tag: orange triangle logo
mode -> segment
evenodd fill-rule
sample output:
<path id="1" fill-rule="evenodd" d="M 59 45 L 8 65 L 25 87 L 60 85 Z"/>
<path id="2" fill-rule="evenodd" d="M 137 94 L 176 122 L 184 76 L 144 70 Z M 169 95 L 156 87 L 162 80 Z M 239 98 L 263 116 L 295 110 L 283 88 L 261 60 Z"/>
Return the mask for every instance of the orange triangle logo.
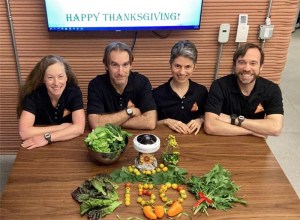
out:
<path id="1" fill-rule="evenodd" d="M 64 109 L 63 116 L 64 117 L 70 114 L 72 112 L 68 111 L 70 110 Z"/>
<path id="2" fill-rule="evenodd" d="M 255 111 L 255 113 L 263 112 L 264 110 L 263 105 L 262 107 L 261 103 L 259 103 Z"/>
<path id="3" fill-rule="evenodd" d="M 196 102 L 195 102 L 192 107 L 191 111 L 198 111 L 198 106 Z"/>

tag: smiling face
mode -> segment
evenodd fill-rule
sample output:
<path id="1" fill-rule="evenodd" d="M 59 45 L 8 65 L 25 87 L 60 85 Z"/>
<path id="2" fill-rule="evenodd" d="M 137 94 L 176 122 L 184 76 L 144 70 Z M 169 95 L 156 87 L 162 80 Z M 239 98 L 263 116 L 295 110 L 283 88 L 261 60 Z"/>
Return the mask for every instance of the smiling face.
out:
<path id="1" fill-rule="evenodd" d="M 51 65 L 46 69 L 44 77 L 44 82 L 48 91 L 49 96 L 53 99 L 57 99 L 57 101 L 63 92 L 66 86 L 67 78 L 66 72 L 63 64 L 61 63 L 56 63 Z"/>
<path id="2" fill-rule="evenodd" d="M 182 84 L 187 83 L 193 72 L 195 68 L 195 65 L 192 59 L 181 56 L 177 57 L 177 59 L 176 57 L 171 65 L 171 70 L 173 78 L 176 82 Z"/>
<path id="3" fill-rule="evenodd" d="M 261 54 L 257 48 L 249 48 L 246 53 L 244 57 L 239 56 L 237 60 L 235 66 L 235 73 L 238 79 L 239 86 L 243 86 L 254 85 L 255 83 L 256 78 L 259 76 L 263 66 L 260 63 Z"/>
<path id="4" fill-rule="evenodd" d="M 112 51 L 110 54 L 109 63 L 107 68 L 109 72 L 110 78 L 110 80 L 112 84 L 118 91 L 122 90 L 126 87 L 131 68 L 131 67 L 129 55 L 126 51 L 115 50 L 117 51 Z"/>

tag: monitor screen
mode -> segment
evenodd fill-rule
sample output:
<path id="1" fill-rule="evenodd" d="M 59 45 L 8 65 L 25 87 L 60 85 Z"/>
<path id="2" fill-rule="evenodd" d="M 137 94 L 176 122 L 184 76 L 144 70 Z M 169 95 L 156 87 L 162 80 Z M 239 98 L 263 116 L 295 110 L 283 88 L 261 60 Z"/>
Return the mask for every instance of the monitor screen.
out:
<path id="1" fill-rule="evenodd" d="M 198 30 L 200 26 L 202 7 L 202 0 L 45 0 L 48 30 L 51 31 L 129 31 L 152 30 Z"/>

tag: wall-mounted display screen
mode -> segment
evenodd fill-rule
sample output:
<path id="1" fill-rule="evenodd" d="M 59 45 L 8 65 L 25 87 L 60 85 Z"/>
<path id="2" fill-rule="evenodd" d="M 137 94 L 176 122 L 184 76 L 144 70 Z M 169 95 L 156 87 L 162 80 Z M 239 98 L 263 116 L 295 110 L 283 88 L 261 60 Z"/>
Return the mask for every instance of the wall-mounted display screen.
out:
<path id="1" fill-rule="evenodd" d="M 154 30 L 198 30 L 200 26 L 202 7 L 203 0 L 45 0 L 48 29 L 50 31 L 125 31 Z"/>

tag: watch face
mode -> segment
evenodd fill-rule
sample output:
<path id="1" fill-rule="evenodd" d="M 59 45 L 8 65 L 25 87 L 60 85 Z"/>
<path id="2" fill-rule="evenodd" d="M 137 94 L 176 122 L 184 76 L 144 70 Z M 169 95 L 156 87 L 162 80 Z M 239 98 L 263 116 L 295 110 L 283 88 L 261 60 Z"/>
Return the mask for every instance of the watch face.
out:
<path id="1" fill-rule="evenodd" d="M 133 113 L 132 109 L 128 108 L 126 110 L 128 115 L 130 115 L 130 117 Z"/>
<path id="2" fill-rule="evenodd" d="M 47 143 L 51 143 L 51 134 L 48 132 L 44 134 L 44 138 L 49 142 Z"/>

